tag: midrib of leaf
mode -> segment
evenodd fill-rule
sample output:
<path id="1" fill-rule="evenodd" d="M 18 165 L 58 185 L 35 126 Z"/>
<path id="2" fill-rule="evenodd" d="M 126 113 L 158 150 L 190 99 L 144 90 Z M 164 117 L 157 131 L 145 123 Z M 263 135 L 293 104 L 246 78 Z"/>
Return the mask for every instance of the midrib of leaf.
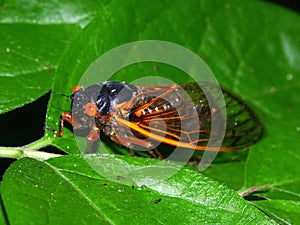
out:
<path id="1" fill-rule="evenodd" d="M 110 220 L 111 219 L 107 217 L 104 212 L 93 203 L 92 199 L 91 199 L 85 194 L 69 179 L 62 173 L 59 170 L 59 169 L 53 166 L 49 163 L 47 162 L 43 162 L 48 166 L 59 176 L 71 186 L 78 194 L 80 196 L 87 201 L 88 204 L 92 206 L 102 217 L 103 218 L 108 222 L 111 224 L 114 224 L 114 222 Z"/>
<path id="2" fill-rule="evenodd" d="M 277 190 L 284 193 L 289 194 L 294 196 L 299 197 L 299 201 L 300 199 L 300 194 L 298 193 L 292 192 L 285 189 L 275 187 L 275 188 L 272 189 Z"/>
<path id="3" fill-rule="evenodd" d="M 285 189 L 277 187 L 278 186 L 287 185 L 296 183 L 300 183 L 300 178 L 294 178 L 296 179 L 291 179 L 280 182 L 266 184 L 269 188 L 283 192 L 289 194 L 293 195 L 297 197 L 300 197 L 300 194 L 295 192 L 289 191 Z"/>

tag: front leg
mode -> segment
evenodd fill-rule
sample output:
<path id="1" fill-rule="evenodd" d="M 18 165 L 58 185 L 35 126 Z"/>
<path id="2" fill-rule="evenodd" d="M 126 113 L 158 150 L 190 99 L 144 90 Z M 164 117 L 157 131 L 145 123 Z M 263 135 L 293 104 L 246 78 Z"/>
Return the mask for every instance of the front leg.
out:
<path id="1" fill-rule="evenodd" d="M 86 138 L 87 140 L 87 148 L 86 153 L 89 154 L 93 153 L 94 152 L 93 149 L 94 143 L 99 140 L 100 136 L 100 130 L 97 126 L 93 127 L 91 131 L 89 133 Z"/>
<path id="2" fill-rule="evenodd" d="M 61 137 L 62 137 L 63 134 L 64 124 L 65 121 L 72 125 L 73 129 L 78 129 L 82 128 L 82 127 L 78 119 L 71 114 L 73 113 L 67 112 L 63 112 L 60 117 L 59 122 L 59 130 L 57 131 L 53 128 L 49 126 L 46 125 L 44 128 L 45 129 L 51 130 L 56 136 Z"/>
<path id="3" fill-rule="evenodd" d="M 45 124 L 44 129 L 47 129 L 53 132 L 56 136 L 61 137 L 62 137 L 63 133 L 64 123 L 64 121 L 66 121 L 72 125 L 73 127 L 73 120 L 72 113 L 68 112 L 63 112 L 60 117 L 59 122 L 59 129 L 58 131 L 51 127 L 46 125 Z"/>
<path id="4" fill-rule="evenodd" d="M 63 112 L 60 117 L 59 124 L 59 131 L 55 133 L 56 132 L 54 132 L 57 136 L 61 137 L 63 135 L 64 121 L 68 122 L 69 123 L 73 126 L 73 118 L 72 113 L 68 112 Z"/>

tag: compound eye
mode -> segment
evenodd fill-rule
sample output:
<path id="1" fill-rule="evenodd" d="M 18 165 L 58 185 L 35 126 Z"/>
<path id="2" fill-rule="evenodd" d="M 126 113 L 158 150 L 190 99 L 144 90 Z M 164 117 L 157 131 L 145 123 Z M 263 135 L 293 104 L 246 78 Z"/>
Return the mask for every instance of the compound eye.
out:
<path id="1" fill-rule="evenodd" d="M 97 112 L 97 108 L 94 104 L 90 102 L 91 103 L 88 103 L 85 105 L 85 109 L 86 115 L 91 117 L 95 116 Z"/>
<path id="2" fill-rule="evenodd" d="M 82 88 L 79 86 L 74 86 L 72 90 L 72 94 L 73 93 L 79 90 L 80 89 Z"/>

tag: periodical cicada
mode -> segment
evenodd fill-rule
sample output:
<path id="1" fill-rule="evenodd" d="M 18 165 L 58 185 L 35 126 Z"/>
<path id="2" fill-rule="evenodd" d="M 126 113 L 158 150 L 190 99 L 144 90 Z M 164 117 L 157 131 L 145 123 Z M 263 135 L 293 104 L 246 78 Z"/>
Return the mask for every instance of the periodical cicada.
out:
<path id="1" fill-rule="evenodd" d="M 93 146 L 103 132 L 115 142 L 131 149 L 143 147 L 154 157 L 164 158 L 156 149 L 156 143 L 162 143 L 167 145 L 189 149 L 200 150 L 221 151 L 225 152 L 248 148 L 263 136 L 263 126 L 253 111 L 241 100 L 230 92 L 222 89 L 225 102 L 223 106 L 216 103 L 221 96 L 213 96 L 214 92 L 219 94 L 216 84 L 205 84 L 206 92 L 202 90 L 197 83 L 178 84 L 170 84 L 158 86 L 137 86 L 115 81 L 102 82 L 85 88 L 77 86 L 73 88 L 71 97 L 72 103 L 72 112 L 65 112 L 61 114 L 58 136 L 62 136 L 64 121 L 70 123 L 74 130 L 88 129 L 87 142 L 87 153 L 93 152 Z M 220 148 L 207 145 L 209 139 L 217 135 L 220 129 L 224 129 L 224 139 Z M 213 118 L 218 118 L 219 128 L 212 129 L 211 123 Z M 226 119 L 221 115 L 226 109 Z M 210 102 L 207 93 L 213 97 Z"/>

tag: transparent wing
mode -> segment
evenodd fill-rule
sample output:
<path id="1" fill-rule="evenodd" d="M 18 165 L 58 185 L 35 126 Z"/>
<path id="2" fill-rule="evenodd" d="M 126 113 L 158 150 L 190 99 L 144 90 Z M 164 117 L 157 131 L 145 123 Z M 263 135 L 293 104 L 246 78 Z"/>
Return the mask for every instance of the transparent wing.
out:
<path id="1" fill-rule="evenodd" d="M 263 136 L 264 132 L 264 128 L 259 119 L 251 109 L 242 100 L 232 93 L 226 90 L 222 89 L 222 93 L 218 92 L 219 88 L 215 85 L 207 83 L 203 85 L 206 94 L 200 89 L 199 88 L 198 84 L 183 84 L 182 86 L 190 95 L 194 103 L 198 106 L 199 118 L 202 122 L 202 126 L 206 128 L 211 132 L 218 132 L 211 130 L 211 119 L 213 116 L 220 117 L 218 121 L 222 121 L 224 110 L 226 110 L 226 123 L 225 136 L 222 145 L 224 150 L 226 150 L 226 147 L 233 150 L 238 149 L 243 149 L 248 148 L 256 142 Z M 216 109 L 215 108 L 216 112 L 212 113 L 210 108 L 210 104 L 208 103 L 208 99 L 212 100 L 212 105 L 217 107 L 220 105 L 220 107 Z M 220 94 L 222 94 L 224 98 L 225 103 L 225 107 L 214 101 L 219 101 L 221 98 Z M 210 134 L 206 133 L 203 133 L 202 131 L 201 136 L 205 135 L 206 136 Z M 205 94 L 210 95 L 210 98 Z M 222 122 L 220 124 L 222 127 Z"/>
<path id="2" fill-rule="evenodd" d="M 222 95 L 217 86 L 210 84 L 203 85 L 205 92 L 201 89 L 197 83 L 191 83 L 189 84 L 175 85 L 173 84 L 161 86 L 139 86 L 140 94 L 131 101 L 128 126 L 134 131 L 136 136 L 148 138 L 171 145 L 199 150 L 217 150 L 215 147 L 206 147 L 210 137 L 212 141 L 218 142 L 220 130 L 225 128 L 225 136 L 220 151 L 230 151 L 247 148 L 256 142 L 263 135 L 263 128 L 260 122 L 251 109 L 237 97 L 227 91 L 223 90 L 225 105 L 218 103 L 222 99 Z M 218 123 L 212 131 L 212 117 Z M 228 113 L 225 118 L 224 110 Z"/>

